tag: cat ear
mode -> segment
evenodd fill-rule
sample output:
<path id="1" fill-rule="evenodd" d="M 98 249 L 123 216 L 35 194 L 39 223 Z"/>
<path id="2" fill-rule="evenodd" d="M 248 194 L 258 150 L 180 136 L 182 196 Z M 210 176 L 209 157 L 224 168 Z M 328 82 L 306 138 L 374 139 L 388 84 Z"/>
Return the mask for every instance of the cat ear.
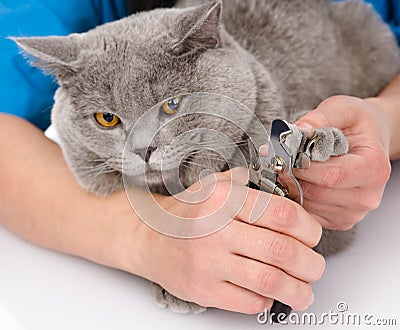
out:
<path id="1" fill-rule="evenodd" d="M 71 36 L 60 37 L 56 36 L 42 37 L 33 37 L 11 38 L 22 49 L 24 54 L 29 58 L 32 65 L 43 69 L 46 73 L 54 75 L 60 80 L 64 79 L 73 74 L 75 74 L 78 68 L 77 63 L 77 58 L 79 53 L 78 49 L 78 45 L 75 37 L 71 35 Z"/>
<path id="2" fill-rule="evenodd" d="M 174 55 L 179 56 L 195 52 L 199 50 L 213 49 L 221 47 L 221 23 L 222 1 L 219 0 L 202 6 L 190 11 L 191 21 L 195 20 L 194 24 L 189 31 L 185 34 L 183 38 L 172 47 L 171 52 Z M 184 19 L 183 24 L 189 24 L 191 23 Z"/>

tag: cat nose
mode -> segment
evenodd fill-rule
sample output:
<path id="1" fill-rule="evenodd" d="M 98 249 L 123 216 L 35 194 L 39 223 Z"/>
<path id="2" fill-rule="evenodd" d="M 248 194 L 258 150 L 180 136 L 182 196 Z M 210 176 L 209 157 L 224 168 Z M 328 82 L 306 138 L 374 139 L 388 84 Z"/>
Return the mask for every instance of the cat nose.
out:
<path id="1" fill-rule="evenodd" d="M 153 151 L 154 151 L 158 148 L 157 147 L 153 147 L 149 146 L 148 148 L 142 148 L 134 149 L 134 151 L 133 152 L 139 156 L 141 158 L 147 163 L 148 162 L 151 155 Z"/>

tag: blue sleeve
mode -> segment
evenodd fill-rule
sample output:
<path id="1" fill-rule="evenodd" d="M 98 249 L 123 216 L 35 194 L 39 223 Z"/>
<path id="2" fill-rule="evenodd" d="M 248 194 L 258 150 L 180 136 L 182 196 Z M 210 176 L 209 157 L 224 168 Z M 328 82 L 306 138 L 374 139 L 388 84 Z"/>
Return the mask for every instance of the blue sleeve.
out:
<path id="1" fill-rule="evenodd" d="M 400 0 L 364 0 L 364 1 L 372 4 L 374 8 L 381 17 L 390 27 L 397 39 L 399 45 L 400 47 Z"/>
<path id="2" fill-rule="evenodd" d="M 44 76 L 40 69 L 31 67 L 19 53 L 18 48 L 13 41 L 6 38 L 10 36 L 31 36 L 64 35 L 86 31 L 98 25 L 126 16 L 125 0 L 71 0 L 65 1 L 43 0 L 1 0 L 0 5 L 0 112 L 13 114 L 25 118 L 43 130 L 50 124 L 50 115 L 53 102 L 53 96 L 57 86 L 52 77 Z"/>

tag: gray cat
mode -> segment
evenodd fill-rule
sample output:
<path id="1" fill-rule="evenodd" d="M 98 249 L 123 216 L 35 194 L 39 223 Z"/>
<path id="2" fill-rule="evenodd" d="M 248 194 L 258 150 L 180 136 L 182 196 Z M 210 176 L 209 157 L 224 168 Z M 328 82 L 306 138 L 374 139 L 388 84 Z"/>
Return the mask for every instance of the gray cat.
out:
<path id="1" fill-rule="evenodd" d="M 83 34 L 73 34 L 67 37 L 15 38 L 18 45 L 32 57 L 33 64 L 54 75 L 60 86 L 56 93 L 52 121 L 59 135 L 64 156 L 80 185 L 93 193 L 103 195 L 122 188 L 122 155 L 129 131 L 141 115 L 160 101 L 164 115 L 154 115 L 152 123 L 160 126 L 165 114 L 172 116 L 185 107 L 185 94 L 195 92 L 210 92 L 228 96 L 247 106 L 259 119 L 268 130 L 273 119 L 282 118 L 292 122 L 330 96 L 340 94 L 362 97 L 375 96 L 400 70 L 399 51 L 392 33 L 368 5 L 355 1 L 332 3 L 328 0 L 231 0 L 224 2 L 224 11 L 220 1 L 193 7 L 186 7 L 203 1 L 181 1 L 181 8 L 161 9 L 134 15 L 116 22 L 109 23 Z M 168 193 L 160 174 L 160 157 L 174 138 L 186 130 L 202 127 L 212 127 L 224 132 L 240 144 L 244 135 L 235 126 L 218 119 L 203 120 L 201 116 L 193 115 L 190 120 L 185 116 L 170 125 L 152 141 L 153 145 L 143 145 L 132 153 L 131 175 L 145 164 L 152 167 L 148 183 L 153 192 Z M 225 161 L 197 151 L 188 163 L 179 169 L 179 178 L 184 188 L 197 180 L 200 170 L 205 167 L 217 170 L 225 169 Z M 345 246 L 353 233 L 325 231 L 317 250 L 326 255 Z M 203 307 L 177 299 L 155 285 L 155 293 L 160 304 L 179 312 L 201 312 Z M 171 157 L 171 168 L 179 166 L 185 146 L 202 141 L 199 137 L 183 142 Z M 135 127 L 137 136 L 146 136 L 147 127 Z"/>

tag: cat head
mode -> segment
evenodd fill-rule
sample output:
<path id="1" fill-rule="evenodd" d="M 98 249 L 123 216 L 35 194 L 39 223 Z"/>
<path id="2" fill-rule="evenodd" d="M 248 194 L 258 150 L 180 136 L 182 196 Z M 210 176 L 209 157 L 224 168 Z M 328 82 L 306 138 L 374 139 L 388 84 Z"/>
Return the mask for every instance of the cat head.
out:
<path id="1" fill-rule="evenodd" d="M 253 110 L 256 105 L 256 92 L 255 81 L 250 68 L 238 51 L 237 46 L 224 32 L 221 22 L 222 1 L 217 1 L 199 7 L 182 9 L 160 9 L 133 15 L 121 20 L 103 25 L 85 33 L 59 37 L 14 38 L 16 42 L 31 59 L 32 64 L 55 76 L 60 87 L 56 92 L 51 121 L 59 134 L 64 155 L 79 183 L 88 190 L 102 195 L 121 188 L 121 176 L 123 152 L 130 132 L 140 117 L 157 104 L 160 111 L 154 111 L 154 117 L 146 125 L 134 127 L 136 137 L 146 136 L 150 125 L 160 126 L 166 121 L 182 111 L 190 112 L 185 106 L 185 95 L 194 92 L 210 92 L 233 98 Z M 138 143 L 131 156 L 131 165 L 128 170 L 132 176 L 138 175 L 139 168 L 148 167 L 151 174 L 151 186 L 160 187 L 160 161 L 168 145 L 183 131 L 200 127 L 207 121 L 194 115 L 179 118 L 159 132 L 150 145 Z M 180 152 L 171 153 L 164 168 L 171 170 L 179 166 L 183 156 L 183 146 L 202 141 L 201 135 L 197 139 L 192 136 L 190 141 L 181 140 Z M 210 126 L 214 126 L 240 141 L 242 133 L 218 120 L 207 120 Z M 184 185 L 190 184 L 188 176 L 192 169 L 189 162 L 179 174 L 186 177 Z M 208 166 L 220 170 L 223 163 L 208 158 Z M 198 107 L 210 107 L 209 103 L 196 102 Z"/>

